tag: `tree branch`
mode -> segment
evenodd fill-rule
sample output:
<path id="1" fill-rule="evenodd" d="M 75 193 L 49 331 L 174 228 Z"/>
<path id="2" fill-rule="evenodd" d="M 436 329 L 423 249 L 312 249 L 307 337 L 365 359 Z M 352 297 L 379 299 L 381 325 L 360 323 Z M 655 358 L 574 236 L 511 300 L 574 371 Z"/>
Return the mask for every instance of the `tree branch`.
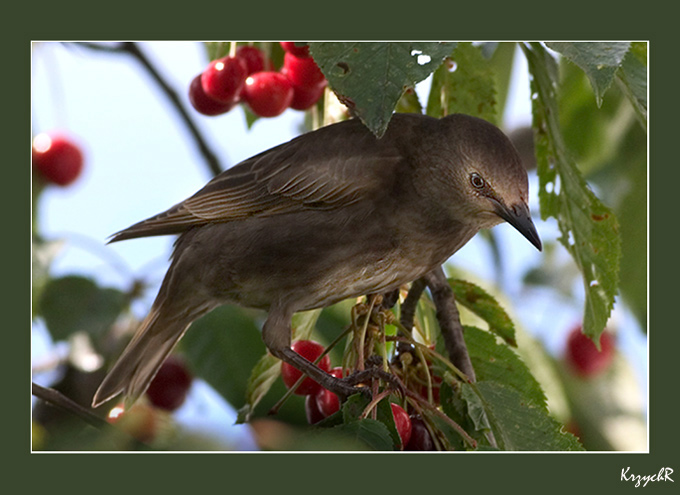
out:
<path id="1" fill-rule="evenodd" d="M 102 430 L 113 428 L 110 424 L 84 407 L 78 404 L 58 391 L 54 389 L 44 387 L 32 382 L 32 395 L 62 410 L 70 413 L 78 417 L 90 425 Z"/>
<path id="2" fill-rule="evenodd" d="M 470 360 L 463 334 L 463 330 L 453 292 L 441 266 L 427 274 L 424 278 L 430 290 L 436 309 L 436 314 L 448 354 L 452 363 L 460 370 L 467 375 L 472 382 L 476 381 L 475 373 Z"/>

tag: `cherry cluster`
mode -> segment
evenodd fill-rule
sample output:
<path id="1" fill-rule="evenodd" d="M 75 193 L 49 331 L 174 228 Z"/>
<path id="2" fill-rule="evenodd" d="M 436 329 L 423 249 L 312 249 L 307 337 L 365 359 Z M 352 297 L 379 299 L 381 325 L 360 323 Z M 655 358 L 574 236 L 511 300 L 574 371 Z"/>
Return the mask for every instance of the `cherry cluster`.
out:
<path id="1" fill-rule="evenodd" d="M 192 106 L 200 113 L 210 116 L 220 115 L 229 111 L 240 103 L 245 103 L 256 116 L 263 117 L 276 117 L 289 108 L 297 110 L 307 110 L 317 103 L 324 91 L 327 81 L 309 53 L 309 46 L 299 46 L 292 42 L 279 43 L 285 51 L 283 65 L 279 71 L 273 70 L 271 61 L 266 59 L 265 55 L 258 47 L 244 45 L 237 48 L 234 54 L 212 61 L 204 71 L 193 79 L 189 88 L 189 96 Z"/>
<path id="2" fill-rule="evenodd" d="M 297 395 L 306 396 L 305 403 L 305 408 L 307 419 L 310 424 L 315 424 L 328 417 L 340 410 L 340 402 L 337 395 L 324 388 L 308 376 L 307 376 L 293 392 Z M 400 450 L 425 450 L 416 448 L 409 449 L 415 432 L 420 442 L 423 435 L 422 427 L 430 442 L 429 433 L 421 420 L 417 427 L 407 412 L 399 405 L 391 403 L 393 418 L 401 441 Z M 308 340 L 300 340 L 293 343 L 291 348 L 309 361 L 314 362 L 323 354 L 324 348 L 321 344 Z M 301 372 L 294 367 L 286 363 L 282 363 L 281 374 L 285 385 L 291 390 L 302 376 Z M 326 354 L 318 361 L 317 366 L 337 378 L 348 375 L 342 367 L 331 368 L 330 357 Z"/>

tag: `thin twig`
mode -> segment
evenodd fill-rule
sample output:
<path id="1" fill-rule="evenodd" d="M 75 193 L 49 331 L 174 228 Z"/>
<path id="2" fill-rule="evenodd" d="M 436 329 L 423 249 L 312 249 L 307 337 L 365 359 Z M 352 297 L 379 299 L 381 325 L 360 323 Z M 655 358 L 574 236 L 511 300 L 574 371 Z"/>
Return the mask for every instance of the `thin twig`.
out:
<path id="1" fill-rule="evenodd" d="M 35 383 L 32 383 L 32 394 L 42 400 L 62 410 L 73 414 L 92 426 L 101 430 L 105 430 L 113 428 L 110 424 L 84 407 L 64 395 L 55 389 L 43 387 Z"/>

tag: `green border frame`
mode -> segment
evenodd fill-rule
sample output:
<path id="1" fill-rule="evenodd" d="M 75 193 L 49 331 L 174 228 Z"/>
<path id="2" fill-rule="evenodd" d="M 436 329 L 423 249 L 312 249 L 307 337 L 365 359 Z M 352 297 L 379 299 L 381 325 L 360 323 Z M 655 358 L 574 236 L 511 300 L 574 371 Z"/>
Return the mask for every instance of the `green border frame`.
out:
<path id="1" fill-rule="evenodd" d="M 650 179 L 663 172 L 663 181 L 650 180 L 650 327 L 650 404 L 649 454 L 514 454 L 510 453 L 440 454 L 165 454 L 30 454 L 29 423 L 25 408 L 9 406 L 28 402 L 28 379 L 14 379 L 15 374 L 6 374 L 5 450 L 13 452 L 13 463 L 29 469 L 7 469 L 9 476 L 19 478 L 29 489 L 67 489 L 74 492 L 112 487 L 117 491 L 152 489 L 158 493 L 245 489 L 254 494 L 286 487 L 302 491 L 309 486 L 315 490 L 369 490 L 375 485 L 404 492 L 411 489 L 456 491 L 519 488 L 526 492 L 561 488 L 591 492 L 605 488 L 634 487 L 634 483 L 621 483 L 621 470 L 629 466 L 632 472 L 652 475 L 667 465 L 680 474 L 675 444 L 678 439 L 673 402 L 677 391 L 674 350 L 680 348 L 671 317 L 677 291 L 673 261 L 677 251 L 672 240 L 660 237 L 673 223 L 677 160 L 676 142 L 677 120 L 669 114 L 671 97 L 664 103 L 650 110 L 650 161 L 655 158 L 656 168 L 650 167 Z M 653 15 L 637 7 L 628 9 L 620 4 L 598 7 L 592 1 L 548 6 L 543 2 L 534 2 L 535 8 L 508 1 L 495 6 L 485 2 L 389 5 L 390 12 L 368 13 L 366 2 L 345 2 L 328 7 L 318 2 L 235 5 L 231 2 L 202 5 L 118 2 L 101 6 L 83 2 L 81 6 L 68 7 L 62 2 L 43 5 L 32 1 L 26 8 L 32 10 L 5 40 L 7 77 L 5 119 L 13 122 L 5 132 L 6 143 L 27 143 L 12 147 L 5 171 L 11 173 L 6 183 L 17 183 L 21 187 L 8 187 L 3 203 L 7 224 L 5 260 L 11 260 L 8 284 L 11 299 L 10 323 L 5 329 L 7 367 L 30 371 L 30 346 L 23 325 L 30 321 L 30 227 L 30 181 L 25 165 L 30 137 L 30 40 L 277 39 L 439 40 L 456 39 L 518 40 L 525 39 L 650 40 L 650 102 L 662 100 L 675 81 L 672 74 L 662 74 L 666 67 L 675 67 L 676 59 L 669 51 L 678 43 L 663 26 L 676 17 L 659 11 Z M 21 215 L 14 216 L 10 205 L 21 204 Z M 14 352 L 14 337 L 21 352 Z M 669 488 L 659 482 L 653 488 Z"/>

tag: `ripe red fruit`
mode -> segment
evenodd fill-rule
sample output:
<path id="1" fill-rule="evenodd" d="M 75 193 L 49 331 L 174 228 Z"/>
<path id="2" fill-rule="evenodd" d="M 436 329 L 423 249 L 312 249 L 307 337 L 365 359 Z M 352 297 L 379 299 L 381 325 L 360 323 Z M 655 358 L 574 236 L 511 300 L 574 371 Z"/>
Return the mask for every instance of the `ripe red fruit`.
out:
<path id="1" fill-rule="evenodd" d="M 193 379 L 182 360 L 177 355 L 170 355 L 161 366 L 158 372 L 147 389 L 146 394 L 152 404 L 157 407 L 169 411 L 173 411 L 177 409 L 184 403 Z"/>
<path id="2" fill-rule="evenodd" d="M 316 402 L 317 407 L 324 417 L 330 416 L 340 409 L 340 402 L 338 396 L 326 389 L 322 388 L 314 397 Z M 337 378 L 343 378 L 343 371 L 342 367 L 335 367 L 328 373 Z"/>
<path id="3" fill-rule="evenodd" d="M 411 451 L 430 451 L 435 450 L 435 446 L 429 431 L 421 417 L 417 415 L 410 416 L 412 428 L 411 433 L 411 437 L 404 450 Z"/>
<path id="4" fill-rule="evenodd" d="M 409 443 L 412 433 L 412 427 L 411 420 L 408 414 L 405 410 L 396 404 L 392 403 L 391 404 L 392 411 L 396 428 L 399 434 L 401 441 L 399 448 L 401 449 Z"/>
<path id="5" fill-rule="evenodd" d="M 258 47 L 244 45 L 237 48 L 236 53 L 236 57 L 244 61 L 246 65 L 248 75 L 265 70 L 265 55 Z"/>
<path id="6" fill-rule="evenodd" d="M 581 326 L 577 326 L 570 333 L 567 340 L 566 351 L 566 360 L 577 374 L 583 377 L 592 377 L 607 368 L 610 364 L 613 358 L 614 352 L 614 343 L 612 335 L 607 332 L 603 332 L 600 339 L 601 350 L 599 351 L 591 339 L 582 333 Z"/>
<path id="7" fill-rule="evenodd" d="M 201 75 L 201 83 L 204 93 L 214 100 L 223 103 L 233 103 L 238 100 L 248 75 L 248 70 L 245 61 L 240 58 L 234 57 L 224 57 L 211 62 Z"/>
<path id="8" fill-rule="evenodd" d="M 189 98 L 192 105 L 197 111 L 206 116 L 213 116 L 222 114 L 227 112 L 235 106 L 237 102 L 223 103 L 217 101 L 208 96 L 203 90 L 201 82 L 201 75 L 197 75 L 192 81 L 189 88 Z"/>
<path id="9" fill-rule="evenodd" d="M 311 88 L 305 88 L 297 86 L 294 86 L 294 95 L 290 105 L 290 108 L 297 110 L 306 110 L 315 105 L 323 94 L 325 89 L 325 84 L 324 84 Z"/>
<path id="10" fill-rule="evenodd" d="M 312 58 L 301 58 L 287 52 L 284 56 L 284 62 L 281 71 L 290 81 L 294 87 L 299 87 L 311 89 L 326 83 L 325 77 L 315 62 Z"/>
<path id="11" fill-rule="evenodd" d="M 291 349 L 309 361 L 313 362 L 323 353 L 324 349 L 319 343 L 307 340 L 300 340 L 293 343 Z M 297 381 L 302 376 L 302 372 L 287 363 L 282 362 L 281 371 L 282 378 L 286 387 L 290 389 Z M 295 391 L 295 395 L 315 395 L 323 388 L 319 384 L 309 377 L 306 377 Z M 330 369 L 330 357 L 326 354 L 316 365 L 327 373 Z"/>
<path id="12" fill-rule="evenodd" d="M 83 155 L 79 146 L 68 137 L 57 133 L 41 133 L 34 138 L 32 149 L 32 166 L 46 181 L 62 186 L 71 185 L 80 175 L 83 168 Z"/>
<path id="13" fill-rule="evenodd" d="M 292 101 L 294 93 L 292 84 L 284 75 L 278 72 L 266 71 L 255 73 L 247 77 L 242 96 L 252 111 L 257 115 L 261 117 L 272 117 L 277 116 L 284 112 L 290 105 Z"/>
<path id="14" fill-rule="evenodd" d="M 293 55 L 300 58 L 305 58 L 310 56 L 309 51 L 309 46 L 307 45 L 299 46 L 294 43 L 296 42 L 279 42 L 284 51 Z"/>
<path id="15" fill-rule="evenodd" d="M 305 410 L 306 416 L 308 423 L 312 425 L 317 423 L 326 417 L 323 414 L 319 409 L 315 396 L 311 395 L 307 395 L 305 399 Z"/>

